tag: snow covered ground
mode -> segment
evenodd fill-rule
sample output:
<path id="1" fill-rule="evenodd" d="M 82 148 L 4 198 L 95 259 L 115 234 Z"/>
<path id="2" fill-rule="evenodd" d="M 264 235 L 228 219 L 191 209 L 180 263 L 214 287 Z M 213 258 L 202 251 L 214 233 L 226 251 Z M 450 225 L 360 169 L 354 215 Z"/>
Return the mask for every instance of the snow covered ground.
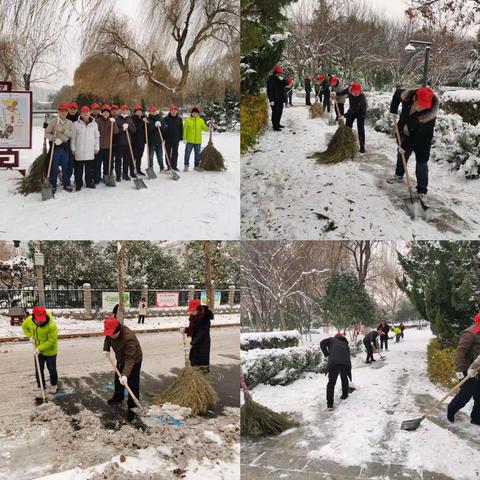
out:
<path id="1" fill-rule="evenodd" d="M 148 188 L 137 191 L 133 183 L 123 181 L 114 189 L 100 184 L 95 190 L 83 189 L 79 192 L 69 193 L 59 189 L 54 200 L 42 202 L 40 193 L 25 197 L 15 193 L 17 180 L 21 175 L 16 171 L 0 170 L 0 202 L 1 206 L 0 239 L 21 238 L 25 240 L 36 239 L 53 239 L 70 240 L 92 238 L 99 240 L 109 240 L 113 238 L 134 239 L 145 239 L 184 240 L 217 239 L 233 240 L 239 238 L 240 184 L 240 145 L 238 132 L 218 134 L 214 136 L 214 144 L 223 154 L 227 168 L 227 172 L 179 172 L 180 180 L 175 182 L 168 176 L 158 174 L 158 164 L 154 165 L 159 178 L 145 181 Z M 20 168 L 27 168 L 42 150 L 43 130 L 40 125 L 33 128 L 33 150 L 20 150 Z M 179 148 L 179 168 L 183 170 L 184 147 L 183 142 Z M 142 167 L 146 167 L 148 163 L 145 150 Z M 205 133 L 203 143 L 204 147 L 209 139 Z M 193 165 L 193 155 L 189 161 Z"/>
<path id="2" fill-rule="evenodd" d="M 427 219 L 417 218 L 412 220 L 407 213 L 404 202 L 409 196 L 405 185 L 388 185 L 385 180 L 394 173 L 396 158 L 396 145 L 393 139 L 366 126 L 366 154 L 336 165 L 321 165 L 306 157 L 315 152 L 324 150 L 337 127 L 328 125 L 328 118 L 310 119 L 308 109 L 301 98 L 294 98 L 294 106 L 284 110 L 282 122 L 286 127 L 282 132 L 275 132 L 269 127 L 251 153 L 242 156 L 242 236 L 249 238 L 270 239 L 372 239 L 398 240 L 403 239 L 474 239 L 480 236 L 478 180 L 466 180 L 462 174 L 452 174 L 445 165 L 429 161 L 430 176 L 429 199 L 431 206 Z M 414 175 L 414 163 L 410 161 L 410 171 Z"/>
<path id="3" fill-rule="evenodd" d="M 86 333 L 103 332 L 103 319 L 97 320 L 84 320 L 62 317 L 61 311 L 52 310 L 54 318 L 59 330 L 59 334 Z M 125 319 L 125 325 L 132 329 L 137 330 L 183 328 L 188 326 L 188 316 L 180 317 L 159 317 L 146 317 L 144 324 L 138 324 L 137 319 Z M 24 336 L 21 326 L 10 326 L 10 317 L 0 314 L 0 338 L 15 338 Z M 212 325 L 240 325 L 240 314 L 232 314 L 230 315 L 216 315 Z"/>
<path id="4" fill-rule="evenodd" d="M 334 412 L 327 412 L 325 396 L 327 377 L 321 374 L 311 374 L 286 386 L 258 386 L 251 391 L 255 400 L 275 410 L 295 412 L 302 425 L 279 436 L 257 441 L 252 439 L 242 442 L 242 453 L 245 447 L 247 461 L 241 460 L 251 479 L 262 478 L 262 471 L 276 471 L 278 478 L 310 479 L 309 472 L 328 472 L 346 476 L 341 478 L 372 478 L 386 480 L 400 478 L 473 480 L 480 476 L 480 460 L 478 456 L 480 445 L 480 428 L 469 423 L 470 403 L 457 415 L 455 424 L 450 424 L 446 418 L 445 406 L 438 410 L 415 431 L 410 432 L 399 429 L 402 421 L 419 417 L 444 395 L 445 391 L 433 385 L 426 376 L 426 347 L 432 336 L 430 330 L 407 329 L 405 333 L 405 340 L 398 344 L 390 342 L 385 361 L 378 361 L 371 366 L 364 364 L 364 353 L 353 359 L 353 381 L 357 389 L 346 401 L 340 400 L 341 391 L 339 381 L 336 388 Z"/>

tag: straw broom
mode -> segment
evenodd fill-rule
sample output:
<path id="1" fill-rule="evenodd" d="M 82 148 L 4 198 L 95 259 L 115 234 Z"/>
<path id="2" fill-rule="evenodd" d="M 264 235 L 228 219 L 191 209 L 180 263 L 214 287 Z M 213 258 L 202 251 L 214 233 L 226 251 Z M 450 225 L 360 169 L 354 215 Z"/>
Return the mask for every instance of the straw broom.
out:
<path id="1" fill-rule="evenodd" d="M 314 104 L 310 107 L 310 116 L 312 119 L 321 117 L 324 113 L 323 105 L 318 101 L 318 96 L 315 96 L 315 100 Z"/>
<path id="2" fill-rule="evenodd" d="M 210 124 L 210 135 L 208 145 L 203 149 L 201 153 L 200 168 L 207 171 L 225 171 L 226 169 L 223 156 L 213 145 L 212 137 L 213 127 L 213 119 L 211 119 Z"/>
<path id="3" fill-rule="evenodd" d="M 338 112 L 338 107 L 335 99 L 334 101 L 335 107 L 337 111 L 339 126 L 329 143 L 326 151 L 322 152 L 317 152 L 308 157 L 316 159 L 319 164 L 330 164 L 339 163 L 345 160 L 354 158 L 358 150 L 358 144 L 355 132 L 353 132 L 353 129 L 346 126 L 343 119 Z"/>
<path id="4" fill-rule="evenodd" d="M 184 348 L 185 360 L 185 367 L 177 378 L 169 388 L 161 394 L 155 397 L 155 403 L 161 404 L 170 403 L 190 408 L 193 415 L 203 414 L 207 412 L 209 406 L 215 405 L 218 401 L 218 396 L 200 367 L 191 366 L 188 356 L 188 348 L 185 341 L 185 334 L 181 330 Z"/>
<path id="5" fill-rule="evenodd" d="M 292 419 L 290 414 L 285 413 L 277 413 L 262 405 L 254 401 L 248 388 L 245 382 L 243 374 L 241 372 L 240 381 L 241 387 L 243 391 L 245 401 L 241 408 L 241 434 L 246 435 L 277 434 L 289 429 L 298 425 L 298 423 Z"/>

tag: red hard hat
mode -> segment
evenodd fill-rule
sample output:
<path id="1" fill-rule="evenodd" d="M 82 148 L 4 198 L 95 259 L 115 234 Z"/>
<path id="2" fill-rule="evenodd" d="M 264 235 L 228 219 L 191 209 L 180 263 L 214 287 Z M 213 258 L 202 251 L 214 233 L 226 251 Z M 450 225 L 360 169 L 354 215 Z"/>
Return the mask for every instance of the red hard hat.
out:
<path id="1" fill-rule="evenodd" d="M 82 106 L 80 110 L 82 112 L 90 111 L 90 107 L 86 105 L 84 106 Z"/>
<path id="2" fill-rule="evenodd" d="M 119 321 L 114 317 L 109 317 L 104 320 L 104 336 L 110 336 L 112 335 L 119 324 Z"/>
<path id="3" fill-rule="evenodd" d="M 59 111 L 68 111 L 69 105 L 66 103 L 61 103 L 58 108 Z"/>
<path id="4" fill-rule="evenodd" d="M 284 74 L 285 73 L 280 66 L 275 66 L 274 69 L 274 73 Z"/>
<path id="5" fill-rule="evenodd" d="M 150 113 L 154 113 L 158 110 L 157 106 L 151 105 L 153 106 L 150 106 L 148 110 L 149 110 Z"/>
<path id="6" fill-rule="evenodd" d="M 125 105 L 125 104 L 121 106 L 120 109 L 123 110 L 129 110 L 129 109 L 128 105 Z"/>
<path id="7" fill-rule="evenodd" d="M 73 101 L 69 103 L 69 108 L 78 108 L 78 106 L 77 102 Z"/>
<path id="8" fill-rule="evenodd" d="M 197 299 L 194 299 L 189 302 L 188 308 L 188 312 L 190 313 L 194 312 L 197 308 L 201 306 L 201 301 Z"/>
<path id="9" fill-rule="evenodd" d="M 319 75 L 318 78 L 321 82 L 322 81 L 325 79 L 325 75 Z"/>
<path id="10" fill-rule="evenodd" d="M 330 83 L 334 86 L 336 86 L 338 82 L 338 79 L 336 77 L 332 77 L 330 81 Z"/>
<path id="11" fill-rule="evenodd" d="M 352 93 L 356 94 L 360 94 L 362 91 L 362 87 L 361 83 L 357 82 L 353 82 L 351 85 L 351 89 Z"/>
<path id="12" fill-rule="evenodd" d="M 111 109 L 114 110 L 112 109 L 117 109 L 118 111 L 119 107 L 119 106 L 115 104 L 113 105 L 112 105 Z"/>
<path id="13" fill-rule="evenodd" d="M 134 111 L 141 110 L 142 110 L 142 106 L 138 104 L 136 104 L 133 109 Z"/>
<path id="14" fill-rule="evenodd" d="M 178 110 L 178 108 L 175 104 L 171 104 L 169 109 L 172 110 Z"/>
<path id="15" fill-rule="evenodd" d="M 102 112 L 106 110 L 110 111 L 111 109 L 111 107 L 107 104 L 105 104 L 102 108 Z"/>
<path id="16" fill-rule="evenodd" d="M 434 93 L 432 89 L 426 87 L 422 87 L 416 91 L 417 103 L 421 106 L 428 109 L 431 108 Z"/>
<path id="17" fill-rule="evenodd" d="M 480 331 L 480 312 L 479 312 L 475 315 L 474 319 L 476 326 L 474 330 L 475 333 L 479 333 Z"/>
<path id="18" fill-rule="evenodd" d="M 97 103 L 93 103 L 91 107 L 93 109 L 100 109 L 100 105 Z"/>
<path id="19" fill-rule="evenodd" d="M 47 320 L 47 316 L 46 309 L 44 306 L 35 306 L 32 311 L 34 319 L 39 323 L 43 323 Z"/>

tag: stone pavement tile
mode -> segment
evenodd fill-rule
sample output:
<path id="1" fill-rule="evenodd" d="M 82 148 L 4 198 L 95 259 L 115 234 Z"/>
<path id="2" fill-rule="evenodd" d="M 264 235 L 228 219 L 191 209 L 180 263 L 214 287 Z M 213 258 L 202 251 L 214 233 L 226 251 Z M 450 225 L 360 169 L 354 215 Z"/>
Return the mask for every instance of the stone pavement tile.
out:
<path id="1" fill-rule="evenodd" d="M 445 475 L 441 473 L 432 472 L 428 471 L 424 471 L 423 474 L 423 480 L 455 480 Z"/>
<path id="2" fill-rule="evenodd" d="M 359 466 L 343 466 L 337 463 L 328 460 L 312 458 L 304 470 L 305 472 L 309 472 L 322 473 L 331 475 L 342 476 L 350 478 L 359 478 L 361 470 Z"/>
<path id="3" fill-rule="evenodd" d="M 246 465 L 241 465 L 241 480 L 263 480 L 269 475 L 270 471 L 269 469 Z"/>
<path id="4" fill-rule="evenodd" d="M 263 453 L 262 450 L 245 449 L 244 450 L 242 446 L 241 453 L 241 464 L 250 464 L 252 463 Z"/>
<path id="5" fill-rule="evenodd" d="M 390 465 L 381 463 L 373 462 L 369 462 L 361 468 L 361 474 L 359 478 L 365 479 L 370 478 L 381 478 L 383 477 L 388 478 L 389 470 Z"/>
<path id="6" fill-rule="evenodd" d="M 277 452 L 266 452 L 255 462 L 255 466 L 271 467 L 276 469 L 295 470 L 303 470 L 307 464 L 309 460 L 309 458 L 305 456 L 294 455 L 284 451 Z"/>
<path id="7" fill-rule="evenodd" d="M 265 480 L 333 480 L 327 475 L 315 473 L 300 472 L 284 470 L 273 470 Z M 345 480 L 344 479 L 338 479 L 332 479 L 334 480 Z"/>

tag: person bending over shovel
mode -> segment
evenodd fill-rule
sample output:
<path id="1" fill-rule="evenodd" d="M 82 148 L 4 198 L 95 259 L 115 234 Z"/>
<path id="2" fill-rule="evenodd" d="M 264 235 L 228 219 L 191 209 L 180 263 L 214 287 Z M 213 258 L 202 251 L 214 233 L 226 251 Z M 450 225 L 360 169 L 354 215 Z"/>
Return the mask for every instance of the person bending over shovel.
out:
<path id="1" fill-rule="evenodd" d="M 56 361 L 58 349 L 58 340 L 57 342 L 58 329 L 54 321 L 52 313 L 43 306 L 37 306 L 33 308 L 32 314 L 25 319 L 22 324 L 22 329 L 26 337 L 30 339 L 35 348 L 34 354 L 38 357 L 39 364 L 42 381 L 45 388 L 44 368 L 46 363 L 49 372 L 51 387 L 47 392 L 53 394 L 57 393 L 58 375 L 56 365 Z M 40 381 L 35 361 L 35 371 L 37 386 L 41 388 Z"/>
<path id="2" fill-rule="evenodd" d="M 365 334 L 363 341 L 365 347 L 367 352 L 367 357 L 365 363 L 369 364 L 376 361 L 373 356 L 374 348 L 378 351 L 379 350 L 378 343 L 378 337 L 381 333 L 380 329 L 376 330 L 373 330 Z"/>
<path id="3" fill-rule="evenodd" d="M 473 398 L 474 402 L 471 414 L 471 424 L 480 425 L 480 380 L 478 377 L 478 372 L 480 368 L 480 311 L 474 318 L 475 324 L 461 332 L 456 352 L 456 375 L 459 380 L 463 380 L 466 376 L 471 377 L 466 383 L 462 385 L 459 391 L 449 404 L 447 410 L 447 418 L 452 424 L 455 420 L 455 414 L 461 409 Z"/>
<path id="4" fill-rule="evenodd" d="M 142 350 L 139 342 L 134 332 L 127 327 L 123 325 L 114 317 L 109 317 L 104 320 L 104 334 L 105 338 L 103 351 L 106 358 L 110 357 L 110 347 L 114 350 L 116 358 L 117 368 L 121 375 L 120 379 L 115 373 L 114 386 L 114 396 L 106 402 L 109 404 L 120 403 L 124 398 L 125 385 L 128 385 L 135 396 L 139 399 L 140 387 L 140 373 L 143 356 Z M 136 415 L 132 409 L 137 405 L 129 394 L 127 404 L 128 408 L 127 421 L 132 421 Z"/>
<path id="5" fill-rule="evenodd" d="M 189 302 L 188 313 L 190 313 L 189 322 L 189 326 L 185 330 L 185 334 L 191 338 L 191 347 L 189 355 L 189 359 L 192 366 L 197 366 L 201 368 L 205 374 L 209 372 L 210 343 L 210 326 L 214 316 L 211 310 L 206 306 L 202 306 L 200 300 L 193 299 Z"/>
<path id="6" fill-rule="evenodd" d="M 341 333 L 337 333 L 334 337 L 330 337 L 325 339 L 320 342 L 320 347 L 324 355 L 327 359 L 328 382 L 326 391 L 327 401 L 327 410 L 333 410 L 335 385 L 339 374 L 341 378 L 342 392 L 341 400 L 348 399 L 349 383 L 352 379 L 351 368 L 351 356 L 348 341 Z"/>
<path id="7" fill-rule="evenodd" d="M 428 206 L 427 200 L 428 184 L 428 164 L 436 119 L 439 106 L 439 100 L 435 93 L 429 88 L 423 87 L 417 90 L 397 88 L 392 100 L 390 110 L 395 122 L 397 122 L 401 143 L 398 148 L 397 162 L 394 176 L 387 179 L 387 184 L 402 183 L 405 172 L 402 159 L 402 152 L 407 162 L 412 153 L 415 153 L 416 163 L 417 192 L 424 207 Z M 398 108 L 402 103 L 402 110 L 398 119 Z"/>

